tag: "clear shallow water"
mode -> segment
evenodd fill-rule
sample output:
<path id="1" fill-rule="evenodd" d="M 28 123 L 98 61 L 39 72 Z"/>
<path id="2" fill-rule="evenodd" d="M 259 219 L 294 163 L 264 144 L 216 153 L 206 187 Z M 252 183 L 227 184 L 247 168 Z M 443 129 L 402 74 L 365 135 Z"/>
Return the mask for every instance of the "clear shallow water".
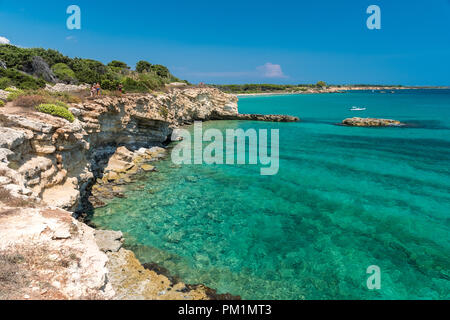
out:
<path id="1" fill-rule="evenodd" d="M 187 283 L 203 283 L 219 291 L 240 295 L 245 299 L 377 299 L 450 298 L 450 91 L 410 91 L 387 94 L 366 92 L 334 94 L 240 98 L 239 107 L 241 113 L 275 113 L 297 115 L 304 121 L 297 123 L 272 123 L 228 121 L 203 123 L 204 128 L 280 128 L 280 170 L 277 176 L 259 176 L 259 166 L 195 165 L 174 166 L 169 159 L 158 163 L 159 173 L 148 174 L 142 181 L 129 187 L 126 199 L 114 199 L 107 207 L 96 210 L 93 220 L 99 227 L 125 231 L 128 246 L 134 250 L 143 263 L 152 261 L 160 264 Z M 350 116 L 366 116 L 399 119 L 417 127 L 408 128 L 351 128 L 333 125 Z M 368 291 L 366 268 L 377 264 L 381 269 L 381 290 Z M 349 108 L 354 105 L 368 108 L 366 112 L 349 112 Z"/>

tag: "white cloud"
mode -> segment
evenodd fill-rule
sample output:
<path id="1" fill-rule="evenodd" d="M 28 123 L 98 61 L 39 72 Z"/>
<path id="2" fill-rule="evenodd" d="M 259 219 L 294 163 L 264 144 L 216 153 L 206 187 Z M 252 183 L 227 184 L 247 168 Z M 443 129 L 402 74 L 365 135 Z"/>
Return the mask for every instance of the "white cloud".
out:
<path id="1" fill-rule="evenodd" d="M 0 44 L 10 44 L 10 40 L 4 37 L 0 36 Z"/>
<path id="2" fill-rule="evenodd" d="M 268 62 L 262 66 L 257 67 L 257 70 L 260 72 L 263 77 L 270 78 L 285 78 L 287 77 L 283 72 L 280 65 L 278 64 L 273 64 L 269 62 Z"/>

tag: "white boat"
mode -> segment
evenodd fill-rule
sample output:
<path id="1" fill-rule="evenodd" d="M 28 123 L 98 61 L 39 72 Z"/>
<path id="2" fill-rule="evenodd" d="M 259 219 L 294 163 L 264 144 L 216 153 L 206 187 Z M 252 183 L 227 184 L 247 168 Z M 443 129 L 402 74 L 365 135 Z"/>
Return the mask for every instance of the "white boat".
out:
<path id="1" fill-rule="evenodd" d="M 352 111 L 362 111 L 366 110 L 366 108 L 362 108 L 354 106 L 349 110 Z"/>

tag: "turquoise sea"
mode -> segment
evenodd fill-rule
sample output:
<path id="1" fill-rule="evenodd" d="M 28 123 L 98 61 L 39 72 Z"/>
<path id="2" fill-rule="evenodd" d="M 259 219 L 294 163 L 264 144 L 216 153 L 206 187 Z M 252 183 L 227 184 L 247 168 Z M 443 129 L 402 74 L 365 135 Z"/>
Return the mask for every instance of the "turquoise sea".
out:
<path id="1" fill-rule="evenodd" d="M 223 293 L 228 292 L 246 299 L 450 299 L 450 90 L 406 90 L 393 93 L 355 92 L 340 94 L 325 94 L 245 97 L 239 98 L 240 113 L 287 114 L 300 116 L 300 123 L 278 123 L 227 121 L 206 122 L 204 128 L 280 129 L 280 169 L 276 176 L 260 176 L 259 165 L 173 165 L 170 159 L 157 163 L 158 172 L 147 174 L 128 188 L 126 199 L 113 199 L 107 207 L 95 210 L 93 221 L 98 227 L 124 231 L 127 244 L 143 262 L 156 262 L 187 283 L 202 283 Z M 343 119 L 352 116 L 391 118 L 408 123 L 409 127 L 361 128 L 337 126 Z M 367 267 L 377 265 L 381 270 L 381 289 L 372 291 L 367 288 Z M 367 111 L 353 112 L 348 110 L 353 106 L 366 107 Z"/>

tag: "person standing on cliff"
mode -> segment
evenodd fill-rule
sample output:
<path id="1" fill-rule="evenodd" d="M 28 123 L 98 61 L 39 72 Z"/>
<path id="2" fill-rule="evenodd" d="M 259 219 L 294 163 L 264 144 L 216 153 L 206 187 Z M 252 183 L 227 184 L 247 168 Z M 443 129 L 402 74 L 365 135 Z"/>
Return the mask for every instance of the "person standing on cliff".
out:
<path id="1" fill-rule="evenodd" d="M 97 96 L 100 96 L 101 94 L 101 87 L 99 83 L 97 83 L 95 87 L 97 94 Z"/>
<path id="2" fill-rule="evenodd" d="M 92 97 L 94 97 L 96 91 L 96 87 L 95 83 L 93 84 L 92 85 L 90 90 L 91 96 Z"/>

